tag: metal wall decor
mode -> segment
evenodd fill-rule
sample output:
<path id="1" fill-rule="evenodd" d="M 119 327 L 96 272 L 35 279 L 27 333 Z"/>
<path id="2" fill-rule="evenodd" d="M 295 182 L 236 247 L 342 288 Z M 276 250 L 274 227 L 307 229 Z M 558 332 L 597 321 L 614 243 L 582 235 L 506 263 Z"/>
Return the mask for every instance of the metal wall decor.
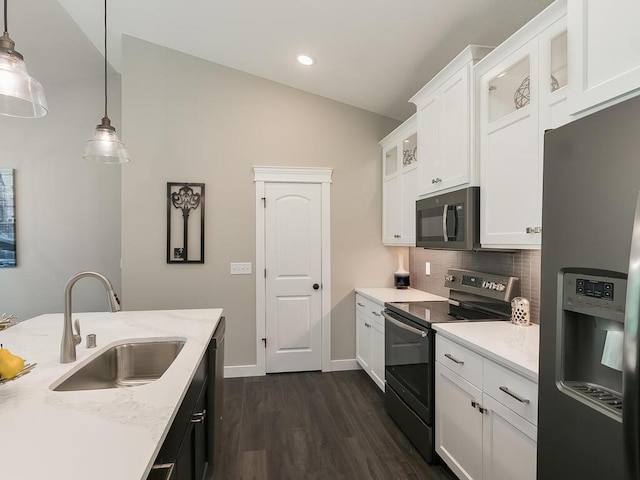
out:
<path id="1" fill-rule="evenodd" d="M 11 267 L 16 267 L 16 243 L 15 236 L 16 232 L 15 221 L 15 205 L 14 200 L 15 196 L 14 183 L 14 173 L 13 169 L 0 169 L 0 268 Z"/>
<path id="2" fill-rule="evenodd" d="M 417 155 L 416 157 L 417 150 L 417 146 L 415 146 L 411 149 L 403 149 L 403 166 L 408 166 L 417 161 Z"/>
<path id="3" fill-rule="evenodd" d="M 519 109 L 529 104 L 530 102 L 530 77 L 526 76 L 523 80 L 520 85 L 516 90 L 514 94 L 514 101 L 516 109 Z"/>
<path id="4" fill-rule="evenodd" d="M 167 263 L 204 263 L 204 221 L 205 199 L 205 183 L 183 183 L 167 182 Z"/>

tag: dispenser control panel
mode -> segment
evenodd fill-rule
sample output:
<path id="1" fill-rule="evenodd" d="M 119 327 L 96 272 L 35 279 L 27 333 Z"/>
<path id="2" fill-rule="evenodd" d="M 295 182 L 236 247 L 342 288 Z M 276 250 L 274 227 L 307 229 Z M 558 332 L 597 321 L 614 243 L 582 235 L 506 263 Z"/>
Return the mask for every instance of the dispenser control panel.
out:
<path id="1" fill-rule="evenodd" d="M 596 317 L 624 322 L 624 317 L 626 294 L 626 287 L 627 281 L 623 273 L 617 278 L 613 273 L 609 276 L 593 274 L 586 269 L 580 271 L 576 269 L 572 272 L 565 272 L 562 278 L 562 293 L 563 309 L 585 314 Z"/>
<path id="2" fill-rule="evenodd" d="M 587 278 L 576 278 L 576 294 L 579 295 L 612 301 L 614 300 L 614 283 L 612 282 L 599 281 Z"/>

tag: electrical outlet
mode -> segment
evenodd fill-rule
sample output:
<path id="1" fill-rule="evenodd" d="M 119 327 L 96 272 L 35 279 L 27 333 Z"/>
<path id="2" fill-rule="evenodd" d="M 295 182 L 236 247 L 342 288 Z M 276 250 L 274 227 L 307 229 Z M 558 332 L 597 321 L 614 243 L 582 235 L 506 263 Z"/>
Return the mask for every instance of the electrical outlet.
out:
<path id="1" fill-rule="evenodd" d="M 426 275 L 430 275 L 430 262 L 425 262 L 425 273 Z"/>
<path id="2" fill-rule="evenodd" d="M 251 262 L 246 262 L 242 263 L 230 263 L 230 275 L 247 275 L 252 273 L 252 266 Z"/>

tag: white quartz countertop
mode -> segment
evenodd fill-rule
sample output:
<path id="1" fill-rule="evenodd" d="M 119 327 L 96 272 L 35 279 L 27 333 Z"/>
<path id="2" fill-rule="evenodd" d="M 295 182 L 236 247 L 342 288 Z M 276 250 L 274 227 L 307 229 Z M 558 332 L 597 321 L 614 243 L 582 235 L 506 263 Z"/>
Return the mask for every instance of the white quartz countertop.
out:
<path id="1" fill-rule="evenodd" d="M 0 386 L 0 430 L 2 437 L 0 452 L 0 478 L 11 480 L 63 479 L 68 480 L 137 480 L 146 478 L 222 314 L 221 308 L 196 310 L 150 311 L 106 313 L 80 313 L 72 316 L 80 319 L 83 338 L 77 349 L 77 362 L 65 364 L 59 362 L 63 314 L 51 314 L 38 316 L 0 333 L 0 342 L 13 353 L 21 356 L 29 363 L 37 363 L 36 368 L 25 376 Z M 162 377 L 154 382 L 136 387 L 72 392 L 55 392 L 48 388 L 61 377 L 79 368 L 88 357 L 96 355 L 123 339 L 160 339 L 187 339 L 184 347 Z M 91 349 L 85 348 L 85 340 L 88 333 L 96 333 L 98 347 Z"/>
<path id="2" fill-rule="evenodd" d="M 498 321 L 494 322 L 466 322 L 432 325 L 438 334 L 445 336 L 517 372 L 538 382 L 539 334 L 539 326 L 535 324 L 528 326 L 517 326 L 507 321 Z"/>
<path id="3" fill-rule="evenodd" d="M 383 304 L 387 302 L 401 302 L 424 301 L 447 301 L 447 298 L 436 295 L 412 288 L 402 289 L 378 287 L 379 288 L 356 288 L 355 291 L 360 294 L 379 304 Z"/>

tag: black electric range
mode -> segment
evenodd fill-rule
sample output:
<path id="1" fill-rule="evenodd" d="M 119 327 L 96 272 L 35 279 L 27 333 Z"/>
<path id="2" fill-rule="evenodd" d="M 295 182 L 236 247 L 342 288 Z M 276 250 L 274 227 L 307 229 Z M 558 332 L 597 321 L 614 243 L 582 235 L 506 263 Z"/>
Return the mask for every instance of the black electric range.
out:
<path id="1" fill-rule="evenodd" d="M 386 302 L 383 314 L 385 321 L 385 409 L 424 458 L 431 464 L 436 460 L 434 441 L 435 367 L 435 333 L 430 326 L 435 323 L 501 320 L 509 320 L 511 312 L 510 300 L 519 294 L 519 278 L 471 271 L 449 269 L 444 286 L 450 289 L 448 301 L 408 302 Z"/>

